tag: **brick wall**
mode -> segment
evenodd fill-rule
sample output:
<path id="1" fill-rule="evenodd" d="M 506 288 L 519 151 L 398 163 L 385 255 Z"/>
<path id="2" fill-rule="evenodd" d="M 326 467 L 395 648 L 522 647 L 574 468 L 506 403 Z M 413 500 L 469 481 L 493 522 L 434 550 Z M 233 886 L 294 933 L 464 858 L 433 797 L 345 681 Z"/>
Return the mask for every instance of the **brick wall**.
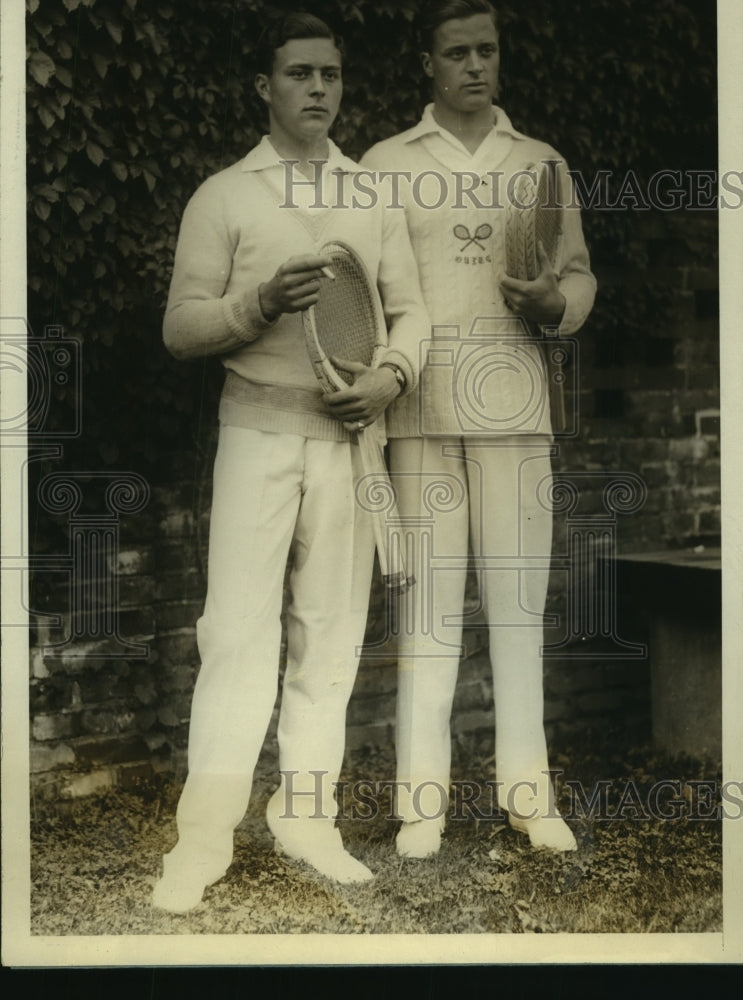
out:
<path id="1" fill-rule="evenodd" d="M 622 552 L 719 544 L 720 522 L 716 230 L 713 216 L 700 213 L 670 213 L 633 219 L 638 265 L 620 272 L 607 261 L 594 261 L 602 293 L 616 306 L 609 320 L 590 320 L 581 336 L 578 436 L 560 443 L 555 470 L 577 478 L 582 511 L 602 515 L 604 478 L 584 474 L 630 473 L 646 484 L 647 496 L 638 511 L 615 517 L 616 546 Z M 62 615 L 60 628 L 38 618 L 31 635 L 30 686 L 32 784 L 36 795 L 81 795 L 111 783 L 128 783 L 157 771 L 184 773 L 190 699 L 198 664 L 194 627 L 204 599 L 209 511 L 209 460 L 195 476 L 192 453 L 163 463 L 162 483 L 153 483 L 148 504 L 141 511 L 118 517 L 115 563 L 121 641 L 91 637 L 69 643 L 71 588 L 63 573 L 48 574 L 43 611 Z M 573 739 L 592 731 L 602 734 L 632 729 L 640 740 L 649 736 L 649 677 L 645 660 L 616 658 L 616 645 L 598 635 L 564 635 L 568 576 L 559 566 L 553 573 L 547 612 L 557 617 L 548 641 L 564 644 L 545 663 L 545 719 L 549 739 Z M 364 659 L 349 710 L 348 743 L 352 747 L 390 742 L 394 717 L 395 675 L 393 652 L 375 649 L 375 656 Z M 482 622 L 468 631 L 456 698 L 454 727 L 467 733 L 492 727 L 492 685 L 487 658 L 487 629 Z M 643 319 L 624 315 L 623 298 L 634 282 L 649 282 L 667 308 Z M 368 636 L 373 641 L 384 635 L 383 610 L 378 585 L 372 599 Z M 555 517 L 555 555 L 564 556 L 570 514 Z M 147 644 L 147 656 L 130 655 L 132 642 Z M 589 559 L 580 571 L 589 575 L 598 572 Z"/>
<path id="2" fill-rule="evenodd" d="M 616 304 L 614 323 L 598 327 L 590 318 L 581 336 L 580 436 L 563 444 L 563 467 L 569 470 L 612 469 L 637 472 L 649 487 L 642 515 L 628 518 L 621 527 L 620 548 L 626 551 L 720 543 L 719 366 L 717 243 L 716 220 L 712 213 L 678 212 L 665 214 L 635 213 L 632 223 L 638 266 L 618 272 L 605 262 L 595 262 L 600 294 Z M 634 316 L 622 317 L 622 299 L 635 284 L 652 287 L 664 308 L 646 317 L 638 330 Z"/>

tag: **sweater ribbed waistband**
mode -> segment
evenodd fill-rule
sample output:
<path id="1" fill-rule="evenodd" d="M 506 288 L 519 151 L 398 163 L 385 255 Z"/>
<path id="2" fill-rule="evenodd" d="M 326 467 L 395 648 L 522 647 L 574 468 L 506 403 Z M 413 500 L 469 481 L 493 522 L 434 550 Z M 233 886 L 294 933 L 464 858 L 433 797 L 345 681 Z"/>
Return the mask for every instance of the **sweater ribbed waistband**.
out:
<path id="1" fill-rule="evenodd" d="M 280 409 L 328 416 L 327 407 L 323 399 L 323 394 L 321 388 L 316 389 L 254 382 L 246 379 L 228 368 L 222 394 L 237 401 L 274 409 Z"/>
<path id="2" fill-rule="evenodd" d="M 313 439 L 343 441 L 350 440 L 351 436 L 339 421 L 330 416 L 320 388 L 315 389 L 286 385 L 252 382 L 228 368 L 222 393 L 219 415 L 222 423 L 261 430 L 297 434 Z"/>

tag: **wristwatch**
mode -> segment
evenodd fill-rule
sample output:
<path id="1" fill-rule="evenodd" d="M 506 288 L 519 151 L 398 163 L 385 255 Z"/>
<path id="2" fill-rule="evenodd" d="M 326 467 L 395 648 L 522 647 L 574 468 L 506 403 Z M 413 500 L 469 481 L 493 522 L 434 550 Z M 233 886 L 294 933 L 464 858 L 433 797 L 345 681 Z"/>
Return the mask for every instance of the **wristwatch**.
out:
<path id="1" fill-rule="evenodd" d="M 407 387 L 407 381 L 404 373 L 399 366 L 391 362 L 385 362 L 380 365 L 380 367 L 389 368 L 393 373 L 400 387 L 400 395 L 404 392 Z"/>

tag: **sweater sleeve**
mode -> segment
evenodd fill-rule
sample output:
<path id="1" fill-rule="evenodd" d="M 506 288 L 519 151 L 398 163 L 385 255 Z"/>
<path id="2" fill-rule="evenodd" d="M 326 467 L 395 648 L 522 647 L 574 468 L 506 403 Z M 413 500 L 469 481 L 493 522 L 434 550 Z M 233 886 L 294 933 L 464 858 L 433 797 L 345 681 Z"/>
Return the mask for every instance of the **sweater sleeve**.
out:
<path id="1" fill-rule="evenodd" d="M 187 359 L 230 352 L 257 338 L 272 325 L 261 313 L 258 285 L 233 293 L 226 293 L 231 272 L 238 234 L 230 230 L 224 204 L 224 195 L 219 178 L 215 177 L 201 186 L 188 203 L 181 222 L 168 301 L 163 326 L 163 336 L 166 347 L 176 358 Z"/>
<path id="2" fill-rule="evenodd" d="M 382 247 L 378 278 L 378 283 L 388 328 L 388 345 L 381 354 L 379 363 L 390 362 L 399 366 L 405 375 L 407 384 L 406 393 L 415 388 L 424 359 L 422 354 L 430 336 L 430 319 L 422 297 L 417 266 L 409 237 L 403 209 L 385 208 L 382 226 Z"/>
<path id="3" fill-rule="evenodd" d="M 590 268 L 590 260 L 582 229 L 579 204 L 574 185 L 565 161 L 558 157 L 558 171 L 561 204 L 565 207 L 563 213 L 563 231 L 557 264 L 559 290 L 565 298 L 566 304 L 564 313 L 558 329 L 558 335 L 568 335 L 580 329 L 592 309 L 596 292 L 596 280 Z"/>

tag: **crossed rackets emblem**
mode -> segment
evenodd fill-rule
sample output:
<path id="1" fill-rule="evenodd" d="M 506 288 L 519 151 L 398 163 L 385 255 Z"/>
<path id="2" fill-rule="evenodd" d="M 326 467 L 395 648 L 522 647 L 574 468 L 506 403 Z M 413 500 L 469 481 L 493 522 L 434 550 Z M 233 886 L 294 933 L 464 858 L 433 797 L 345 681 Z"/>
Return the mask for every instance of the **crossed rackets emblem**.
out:
<path id="1" fill-rule="evenodd" d="M 466 241 L 460 249 L 460 252 L 465 250 L 468 246 L 475 244 L 480 250 L 485 250 L 485 246 L 479 241 L 488 239 L 492 234 L 492 226 L 485 223 L 477 227 L 474 234 L 470 234 L 468 228 L 460 223 L 454 226 L 453 232 L 456 238 Z"/>

